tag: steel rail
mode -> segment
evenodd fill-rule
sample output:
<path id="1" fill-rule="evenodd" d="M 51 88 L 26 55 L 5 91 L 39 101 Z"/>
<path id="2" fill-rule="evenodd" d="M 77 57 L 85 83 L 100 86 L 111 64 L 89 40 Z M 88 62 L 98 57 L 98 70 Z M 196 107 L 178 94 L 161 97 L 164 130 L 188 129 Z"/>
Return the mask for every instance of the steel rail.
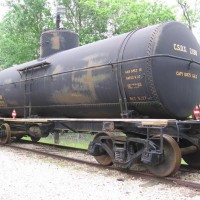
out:
<path id="1" fill-rule="evenodd" d="M 96 167 L 100 169 L 107 169 L 113 171 L 119 171 L 122 173 L 130 174 L 131 175 L 137 178 L 147 179 L 151 179 L 156 180 L 164 184 L 166 184 L 174 186 L 178 186 L 187 187 L 191 189 L 200 190 L 200 183 L 190 182 L 192 181 L 181 180 L 176 178 L 170 177 L 157 177 L 151 174 L 145 172 L 141 172 L 124 169 L 122 169 L 115 167 L 109 167 L 101 165 L 100 165 L 97 163 L 87 161 L 83 160 L 55 154 L 48 152 L 35 149 L 28 148 L 12 145 L 14 144 L 7 144 L 5 145 L 0 145 L 6 147 L 18 150 L 21 150 L 30 152 L 42 155 L 51 157 L 52 158 L 67 161 L 67 160 L 73 162 L 80 164 L 85 164 L 89 166 Z"/>
<path id="2" fill-rule="evenodd" d="M 13 144 L 17 143 L 18 145 L 18 143 L 25 144 L 32 144 L 37 146 L 42 145 L 44 146 L 55 147 L 59 149 L 71 150 L 83 152 L 87 152 L 87 150 L 85 149 L 79 148 L 68 146 L 61 145 L 57 144 L 51 144 L 43 142 L 40 142 L 40 141 L 36 143 L 28 140 L 23 140 L 21 139 L 17 141 L 15 140 L 14 139 Z"/>

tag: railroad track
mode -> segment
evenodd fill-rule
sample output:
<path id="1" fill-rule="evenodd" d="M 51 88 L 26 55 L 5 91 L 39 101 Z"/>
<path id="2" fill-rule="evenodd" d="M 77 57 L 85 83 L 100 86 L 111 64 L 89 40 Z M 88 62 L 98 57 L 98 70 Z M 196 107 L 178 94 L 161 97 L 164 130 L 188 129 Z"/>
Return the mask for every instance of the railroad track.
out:
<path id="1" fill-rule="evenodd" d="M 37 142 L 37 143 L 27 140 L 20 140 L 22 139 L 19 140 L 15 141 L 17 140 L 12 141 L 15 143 L 28 144 L 32 144 L 36 146 L 42 145 L 45 146 L 54 147 L 60 149 L 69 150 L 73 150 L 83 152 L 87 152 L 87 150 L 85 149 L 73 147 L 60 145 L 58 144 L 52 144 L 41 142 Z"/>
<path id="2" fill-rule="evenodd" d="M 181 165 L 181 166 L 179 170 L 180 171 L 186 173 L 184 172 L 193 173 L 200 173 L 200 169 L 195 168 L 187 165 Z"/>
<path id="3" fill-rule="evenodd" d="M 77 148 L 62 146 L 53 144 L 41 143 L 34 143 L 30 141 L 21 141 L 5 145 L 0 145 L 13 149 L 26 151 L 42 155 L 48 156 L 55 159 L 61 159 L 59 160 L 69 161 L 81 164 L 86 164 L 86 165 L 102 169 L 107 169 L 116 171 L 116 170 L 121 172 L 122 173 L 127 173 L 137 178 L 148 179 L 154 180 L 159 182 L 162 183 L 174 186 L 181 186 L 186 187 L 197 190 L 200 190 L 200 183 L 193 182 L 186 180 L 182 180 L 178 178 L 174 177 L 156 177 L 153 175 L 149 173 L 145 172 L 137 171 L 122 169 L 114 167 L 109 167 L 101 165 L 95 162 L 94 158 L 88 154 L 86 150 Z M 69 153 L 71 151 L 80 153 L 85 155 L 90 159 L 86 160 L 85 160 L 78 158 L 71 157 L 68 155 L 63 154 L 63 151 L 60 155 L 61 150 L 65 150 L 65 151 Z M 185 166 L 181 166 L 180 171 L 182 172 L 180 173 L 189 172 L 190 174 L 190 170 L 189 168 Z M 193 171 L 194 170 L 193 168 L 191 172 L 194 173 L 199 173 L 199 170 Z M 32 146 L 29 145 L 32 144 Z"/>

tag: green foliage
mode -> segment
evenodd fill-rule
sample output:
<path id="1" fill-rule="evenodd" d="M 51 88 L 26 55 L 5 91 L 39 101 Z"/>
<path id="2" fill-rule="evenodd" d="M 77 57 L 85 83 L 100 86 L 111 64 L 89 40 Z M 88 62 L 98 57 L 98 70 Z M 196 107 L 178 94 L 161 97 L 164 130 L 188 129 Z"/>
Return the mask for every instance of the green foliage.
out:
<path id="1" fill-rule="evenodd" d="M 82 44 L 83 44 L 103 39 L 111 35 L 118 34 L 130 31 L 134 29 L 144 27 L 149 25 L 158 23 L 170 20 L 175 20 L 175 16 L 171 10 L 167 7 L 161 4 L 155 3 L 150 3 L 143 0 L 138 1 L 138 0 L 99 0 L 59 0 L 59 4 L 64 6 L 66 9 L 66 20 L 63 24 L 68 28 L 73 31 L 79 33 L 80 39 Z"/>
<path id="2" fill-rule="evenodd" d="M 200 8 L 200 0 L 196 0 L 192 1 L 192 4 L 191 1 L 187 0 L 177 0 L 177 2 L 179 5 L 181 9 L 183 14 L 182 13 L 182 17 L 181 21 L 188 26 L 191 30 L 196 27 L 196 23 L 199 22 L 200 14 L 199 12 Z"/>
<path id="3" fill-rule="evenodd" d="M 118 34 L 130 31 L 134 29 L 144 27 L 148 25 L 175 19 L 174 15 L 170 9 L 158 3 L 149 3 L 143 0 L 75 0 L 55 0 L 57 5 L 63 5 L 66 9 L 66 15 L 63 21 L 64 27 L 79 34 L 80 38 L 81 44 L 85 44 L 109 37 L 115 34 Z M 6 0 L 9 10 L 3 21 L 0 25 L 0 31 L 1 35 L 0 40 L 0 66 L 3 68 L 16 64 L 21 63 L 37 58 L 39 53 L 39 38 L 41 33 L 44 28 L 50 28 L 55 27 L 51 13 L 50 5 L 46 2 L 49 0 Z"/>
<path id="4" fill-rule="evenodd" d="M 175 16 L 171 10 L 167 7 L 161 4 L 155 3 L 150 3 L 143 0 L 131 0 L 133 1 L 125 0 L 121 0 L 121 1 L 120 5 L 118 0 L 113 0 L 111 5 L 112 15 L 112 23 L 114 34 L 118 34 L 126 32 L 135 29 L 145 27 L 149 25 L 155 24 L 171 20 L 175 20 Z"/>
<path id="5" fill-rule="evenodd" d="M 58 5 L 63 5 L 66 9 L 66 20 L 63 21 L 64 26 L 68 28 L 68 29 L 77 33 L 78 33 L 80 38 L 81 44 L 91 43 L 91 42 L 106 38 L 106 34 L 108 31 L 108 24 L 109 14 L 108 16 L 109 11 L 108 6 L 110 4 L 105 1 L 89 0 L 58 0 Z"/>
<path id="6" fill-rule="evenodd" d="M 9 11 L 5 17 L 4 17 L 3 21 L 0 25 L 0 32 L 2 32 L 0 40 L 0 60 L 1 68 L 7 67 L 13 64 L 17 64 L 28 61 L 34 59 L 38 57 L 39 41 L 40 35 L 44 27 L 52 27 L 53 23 L 53 20 L 51 16 L 50 8 L 46 0 L 25 0 L 20 2 L 11 0 L 7 0 L 7 4 L 9 7 Z"/>

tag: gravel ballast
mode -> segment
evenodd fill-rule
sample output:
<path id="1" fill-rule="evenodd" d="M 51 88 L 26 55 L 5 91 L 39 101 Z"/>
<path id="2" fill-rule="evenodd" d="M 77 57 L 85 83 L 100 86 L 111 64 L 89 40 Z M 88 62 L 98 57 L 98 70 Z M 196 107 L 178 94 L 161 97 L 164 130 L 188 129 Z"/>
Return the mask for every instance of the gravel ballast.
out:
<path id="1" fill-rule="evenodd" d="M 169 185 L 162 184 L 154 180 L 146 180 L 133 177 L 127 174 L 116 171 L 106 170 L 96 168 L 67 161 L 62 161 L 37 155 L 27 152 L 10 149 L 9 147 L 0 147 L 0 175 L 1 179 L 0 184 L 0 200 L 16 200 L 20 199 L 35 200 L 87 200 L 92 200 L 96 199 L 111 200 L 113 199 L 118 200 L 132 200 L 137 198 L 139 200 L 143 199 L 148 200 L 152 199 L 173 200 L 181 199 L 186 200 L 190 199 L 195 200 L 200 200 L 200 191 L 193 190 L 183 187 L 173 187 Z"/>

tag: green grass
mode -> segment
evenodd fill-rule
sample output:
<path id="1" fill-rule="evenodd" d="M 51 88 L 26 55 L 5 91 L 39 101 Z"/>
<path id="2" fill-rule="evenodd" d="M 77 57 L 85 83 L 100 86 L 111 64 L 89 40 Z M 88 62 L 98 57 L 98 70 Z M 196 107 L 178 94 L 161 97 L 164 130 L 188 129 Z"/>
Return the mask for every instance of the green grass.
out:
<path id="1" fill-rule="evenodd" d="M 67 146 L 77 148 L 88 149 L 89 142 L 93 140 L 93 136 L 92 136 L 88 134 L 83 134 L 69 133 L 71 134 L 66 133 L 61 135 L 60 136 L 60 141 L 59 145 Z M 45 138 L 42 138 L 38 141 L 51 144 L 55 144 L 54 141 L 54 137 L 51 133 L 49 136 Z M 23 139 L 31 141 L 31 138 L 29 137 L 23 137 Z"/>
<path id="2" fill-rule="evenodd" d="M 186 165 L 188 165 L 182 158 L 181 160 L 181 164 Z"/>

